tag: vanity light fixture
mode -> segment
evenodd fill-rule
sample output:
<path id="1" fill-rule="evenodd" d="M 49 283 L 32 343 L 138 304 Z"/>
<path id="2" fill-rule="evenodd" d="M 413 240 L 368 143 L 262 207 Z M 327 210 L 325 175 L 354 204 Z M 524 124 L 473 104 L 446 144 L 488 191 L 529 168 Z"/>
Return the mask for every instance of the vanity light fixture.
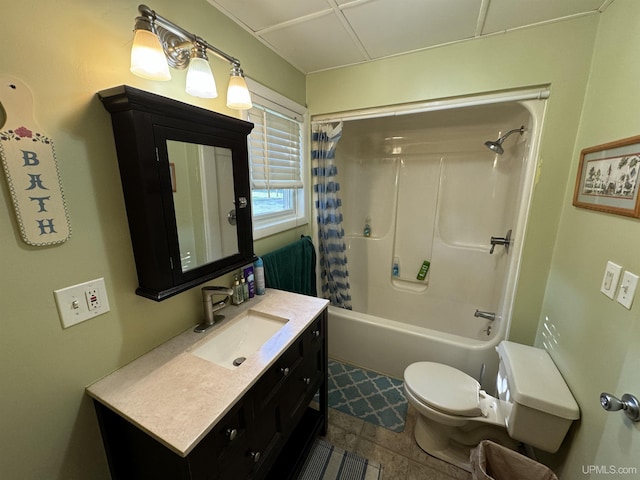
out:
<path id="1" fill-rule="evenodd" d="M 131 54 L 131 72 L 140 77 L 153 80 L 167 81 L 171 79 L 169 68 L 182 69 L 188 68 L 186 79 L 186 93 L 202 98 L 214 98 L 218 96 L 215 81 L 208 62 L 207 50 L 231 64 L 230 79 L 227 94 L 227 106 L 233 109 L 244 110 L 252 108 L 251 98 L 239 60 L 214 47 L 205 40 L 185 30 L 144 5 L 139 5 L 138 10 L 140 14 L 136 19 L 134 30 L 135 34 Z"/>

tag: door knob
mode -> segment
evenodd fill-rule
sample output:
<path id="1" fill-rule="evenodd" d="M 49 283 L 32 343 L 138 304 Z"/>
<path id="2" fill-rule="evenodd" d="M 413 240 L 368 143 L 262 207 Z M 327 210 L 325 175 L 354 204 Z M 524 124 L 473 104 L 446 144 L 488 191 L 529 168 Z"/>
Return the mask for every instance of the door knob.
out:
<path id="1" fill-rule="evenodd" d="M 618 398 L 608 393 L 604 392 L 600 394 L 600 403 L 603 408 L 608 411 L 614 411 L 623 410 L 627 417 L 636 422 L 640 421 L 640 405 L 637 398 L 630 394 L 624 394 L 620 400 Z"/>

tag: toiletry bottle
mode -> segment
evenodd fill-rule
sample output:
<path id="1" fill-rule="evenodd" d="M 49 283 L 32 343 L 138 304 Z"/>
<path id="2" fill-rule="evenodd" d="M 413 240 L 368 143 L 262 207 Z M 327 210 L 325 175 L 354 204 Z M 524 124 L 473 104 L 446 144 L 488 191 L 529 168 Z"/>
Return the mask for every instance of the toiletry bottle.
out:
<path id="1" fill-rule="evenodd" d="M 392 270 L 392 276 L 395 277 L 399 277 L 399 259 L 398 257 L 394 257 L 393 261 Z"/>
<path id="2" fill-rule="evenodd" d="M 238 305 L 242 303 L 243 301 L 243 292 L 238 279 L 237 274 L 234 278 L 234 284 L 232 288 L 233 292 L 232 298 L 232 302 L 234 305 Z"/>
<path id="3" fill-rule="evenodd" d="M 424 281 L 425 279 L 430 266 L 430 262 L 428 260 L 424 260 L 422 265 L 417 275 L 417 280 Z"/>
<path id="4" fill-rule="evenodd" d="M 244 274 L 246 278 L 246 281 L 248 285 L 249 293 L 249 298 L 254 298 L 255 294 L 254 268 L 252 264 L 251 266 L 245 267 L 244 270 Z"/>
<path id="5" fill-rule="evenodd" d="M 265 286 L 264 267 L 263 260 L 259 257 L 254 263 L 254 267 L 255 287 L 257 295 L 265 295 Z"/>
<path id="6" fill-rule="evenodd" d="M 366 237 L 370 237 L 371 233 L 371 228 L 370 224 L 371 220 L 369 216 L 368 215 L 365 219 L 365 223 L 363 231 L 363 236 Z"/>
<path id="7" fill-rule="evenodd" d="M 240 283 L 242 288 L 243 294 L 243 301 L 248 301 L 249 299 L 249 288 L 247 283 L 243 274 L 241 274 L 241 278 Z"/>

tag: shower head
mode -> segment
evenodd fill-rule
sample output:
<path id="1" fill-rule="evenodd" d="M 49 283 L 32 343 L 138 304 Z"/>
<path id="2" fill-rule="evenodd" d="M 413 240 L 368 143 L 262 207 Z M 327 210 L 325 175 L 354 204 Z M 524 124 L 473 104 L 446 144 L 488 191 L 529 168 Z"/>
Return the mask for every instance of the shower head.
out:
<path id="1" fill-rule="evenodd" d="M 522 135 L 524 131 L 524 126 L 519 127 L 521 128 L 510 130 L 505 134 L 495 141 L 489 141 L 485 142 L 485 146 L 491 150 L 499 154 L 503 154 L 504 152 L 503 147 L 502 149 L 502 144 L 507 137 L 514 133 L 518 132 Z"/>

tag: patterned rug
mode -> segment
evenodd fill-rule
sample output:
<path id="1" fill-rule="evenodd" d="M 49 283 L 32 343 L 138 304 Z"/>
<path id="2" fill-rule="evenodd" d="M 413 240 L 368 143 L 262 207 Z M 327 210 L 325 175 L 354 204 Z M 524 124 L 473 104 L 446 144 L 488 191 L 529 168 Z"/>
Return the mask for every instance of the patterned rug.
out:
<path id="1" fill-rule="evenodd" d="M 396 432 L 402 432 L 405 427 L 405 422 L 408 406 L 403 390 L 403 382 L 380 374 L 335 361 L 330 359 L 329 363 L 328 400 L 329 406 L 342 412 Z"/>
<path id="2" fill-rule="evenodd" d="M 382 467 L 378 464 L 372 463 L 356 454 L 341 449 L 332 445 L 321 439 L 316 439 L 315 443 L 312 448 L 307 458 L 300 474 L 297 480 L 381 480 Z"/>

